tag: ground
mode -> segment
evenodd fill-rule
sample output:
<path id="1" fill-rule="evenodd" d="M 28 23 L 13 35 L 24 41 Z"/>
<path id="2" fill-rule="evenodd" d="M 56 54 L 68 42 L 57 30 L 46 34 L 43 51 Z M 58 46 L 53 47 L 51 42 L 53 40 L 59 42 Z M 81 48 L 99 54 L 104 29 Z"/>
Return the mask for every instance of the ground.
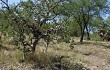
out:
<path id="1" fill-rule="evenodd" d="M 108 48 L 109 46 L 109 41 L 108 43 L 104 42 L 99 43 L 101 42 L 91 43 L 91 42 L 87 44 L 83 44 L 83 46 L 81 45 L 76 45 L 76 47 L 74 49 L 78 51 L 82 57 L 81 60 L 84 66 L 86 66 L 86 67 L 91 69 L 92 70 L 110 70 L 110 49 Z"/>
<path id="2" fill-rule="evenodd" d="M 94 41 L 87 41 L 83 43 L 80 43 L 76 42 L 73 49 L 68 49 L 70 48 L 63 44 L 61 45 L 57 45 L 61 48 L 59 48 L 62 53 L 58 53 L 58 52 L 56 53 L 61 54 L 68 55 L 70 58 L 71 60 L 73 57 L 73 60 L 92 70 L 110 70 L 110 42 L 100 42 L 96 41 L 98 42 Z M 75 53 L 76 57 L 72 56 L 73 55 L 74 55 Z M 75 61 L 74 59 L 75 57 Z M 64 47 L 61 47 L 62 46 Z"/>
<path id="3" fill-rule="evenodd" d="M 58 44 L 59 43 L 51 44 L 50 44 L 48 49 L 47 52 L 48 53 L 53 53 L 53 55 L 57 54 L 60 55 L 65 56 L 68 61 L 70 61 L 71 64 L 76 63 L 81 64 L 85 67 L 91 70 L 110 70 L 110 42 L 94 41 L 84 41 L 84 43 L 80 43 L 77 41 L 74 42 L 74 47 L 72 50 L 69 46 L 69 44 L 63 42 Z M 12 69 L 17 70 L 34 70 L 30 67 L 32 67 L 32 65 L 27 65 L 24 63 L 20 63 L 16 60 L 18 60 L 22 57 L 18 56 L 19 54 L 19 50 L 16 50 L 16 53 L 14 49 L 10 50 L 3 49 L 5 50 L 0 50 L 0 70 L 14 70 Z M 40 43 L 37 48 L 39 48 L 35 51 L 43 51 L 45 50 L 45 46 L 44 48 L 42 43 Z M 11 47 L 10 46 L 12 47 L 12 45 L 7 45 L 7 47 Z"/>

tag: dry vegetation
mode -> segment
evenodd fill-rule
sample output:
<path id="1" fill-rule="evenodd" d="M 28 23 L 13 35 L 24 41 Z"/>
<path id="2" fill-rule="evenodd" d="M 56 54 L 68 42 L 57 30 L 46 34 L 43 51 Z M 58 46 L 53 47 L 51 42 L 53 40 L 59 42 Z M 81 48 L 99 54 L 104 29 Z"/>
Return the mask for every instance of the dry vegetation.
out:
<path id="1" fill-rule="evenodd" d="M 55 65 L 58 65 L 59 62 L 62 66 L 62 67 L 66 67 L 61 69 L 64 70 L 95 70 L 109 70 L 110 68 L 110 46 L 109 42 L 90 41 L 85 41 L 84 43 L 80 43 L 75 40 L 74 44 L 74 48 L 72 49 L 71 50 L 68 44 L 63 42 L 58 44 L 57 43 L 53 44 L 52 43 L 50 44 L 48 49 L 46 53 L 45 48 L 43 44 L 41 43 L 40 42 L 36 50 L 36 54 L 28 53 L 27 58 L 27 59 L 24 63 L 23 56 L 23 52 L 21 50 L 17 49 L 12 45 L 6 45 L 2 47 L 1 46 L 0 53 L 0 70 L 35 70 L 39 69 L 46 70 L 60 70 L 56 67 L 55 69 Z"/>

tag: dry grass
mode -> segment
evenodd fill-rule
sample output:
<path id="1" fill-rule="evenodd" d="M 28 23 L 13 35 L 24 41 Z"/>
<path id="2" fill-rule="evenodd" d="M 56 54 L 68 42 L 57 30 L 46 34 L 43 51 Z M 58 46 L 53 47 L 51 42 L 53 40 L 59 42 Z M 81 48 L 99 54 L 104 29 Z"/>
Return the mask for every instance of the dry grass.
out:
<path id="1" fill-rule="evenodd" d="M 55 44 L 50 43 L 52 44 L 50 44 L 48 49 L 46 53 L 45 50 L 45 48 L 43 44 L 40 43 L 37 48 L 36 50 L 36 54 L 33 58 L 33 56 L 28 60 L 31 62 L 30 60 L 39 60 L 43 61 L 41 63 L 41 67 L 42 65 L 44 66 L 46 65 L 48 61 L 46 60 L 49 60 L 53 58 L 53 57 L 56 58 L 56 55 L 61 56 L 65 57 L 64 58 L 62 62 L 63 63 L 65 63 L 65 65 L 71 64 L 68 66 L 74 65 L 76 63 L 80 64 L 86 67 L 91 69 L 92 70 L 109 70 L 110 68 L 110 55 L 109 42 L 105 42 L 93 41 L 86 41 L 85 39 L 84 43 L 80 43 L 77 41 L 79 41 L 77 37 L 76 39 L 78 40 L 75 40 L 75 44 L 73 49 L 70 49 L 69 45 L 68 44 L 63 42 L 58 44 L 57 43 Z M 22 51 L 15 48 L 15 46 L 11 45 L 6 45 L 5 48 L 0 50 L 0 69 L 2 69 L 3 70 L 3 65 L 5 65 L 4 67 L 8 69 L 5 69 L 5 70 L 13 69 L 17 70 L 16 69 L 22 68 L 20 69 L 27 70 L 27 68 L 30 68 L 28 69 L 32 70 L 32 63 L 31 63 L 30 67 L 27 67 L 28 64 L 23 63 L 19 63 L 19 61 L 23 59 L 23 53 Z M 9 69 L 7 67 L 9 66 Z M 78 69 L 76 70 L 81 70 L 79 69 Z M 20 68 L 16 68 L 17 67 L 18 67 Z M 34 59 L 31 59 L 32 58 Z"/>

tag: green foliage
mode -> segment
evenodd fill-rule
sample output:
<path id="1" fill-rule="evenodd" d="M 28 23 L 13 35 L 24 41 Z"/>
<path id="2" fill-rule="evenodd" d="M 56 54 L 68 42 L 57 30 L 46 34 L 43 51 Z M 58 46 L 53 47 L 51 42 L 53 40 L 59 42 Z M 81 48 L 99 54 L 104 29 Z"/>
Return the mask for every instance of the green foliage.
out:
<path id="1" fill-rule="evenodd" d="M 69 15 L 70 19 L 72 16 L 75 20 L 73 21 L 76 21 L 78 24 L 80 28 L 80 33 L 81 31 L 80 35 L 81 34 L 80 42 L 81 42 L 83 41 L 84 33 L 85 28 L 89 33 L 88 29 L 89 31 L 88 26 L 91 27 L 90 21 L 92 18 L 97 16 L 101 14 L 100 12 L 101 12 L 109 7 L 105 4 L 107 4 L 107 0 L 99 0 L 101 1 L 97 0 L 99 1 L 93 0 L 69 0 L 67 4 L 65 5 L 64 6 L 64 10 L 66 11 L 63 11 L 68 13 L 68 15 L 65 16 L 68 16 Z"/>
<path id="2" fill-rule="evenodd" d="M 100 36 L 96 33 L 94 33 L 91 35 L 91 39 L 94 41 L 101 41 L 101 40 Z"/>
<path id="3" fill-rule="evenodd" d="M 69 19 L 67 23 L 68 29 L 68 31 L 71 36 L 79 37 L 80 35 L 80 28 L 78 24 L 76 24 L 78 23 L 73 20 L 71 18 L 70 21 Z"/>
<path id="4" fill-rule="evenodd" d="M 4 39 L 3 41 L 13 45 L 19 46 L 19 44 L 23 46 L 21 50 L 24 52 L 19 51 L 15 53 L 17 54 L 15 56 L 17 60 L 17 61 L 22 62 L 33 63 L 35 66 L 35 68 L 39 67 L 37 68 L 43 69 L 48 68 L 48 70 L 55 70 L 56 67 L 59 70 L 74 70 L 72 69 L 78 70 L 82 70 L 84 69 L 83 65 L 77 64 L 71 64 L 71 62 L 67 60 L 68 59 L 61 55 L 56 55 L 48 53 L 40 52 L 35 53 L 36 45 L 38 45 L 41 38 L 42 39 L 43 38 L 45 42 L 47 42 L 48 45 L 53 39 L 53 38 L 57 36 L 58 39 L 57 40 L 59 43 L 62 42 L 70 43 L 70 48 L 74 48 L 74 44 L 70 42 L 70 39 L 75 36 L 76 37 L 83 37 L 84 33 L 86 33 L 85 30 L 92 30 L 90 31 L 95 32 L 97 28 L 101 28 L 100 27 L 106 30 L 110 30 L 109 26 L 110 26 L 109 21 L 110 23 L 110 17 L 105 21 L 100 17 L 99 17 L 103 12 L 108 10 L 107 0 L 63 0 L 28 0 L 24 2 L 22 0 L 17 6 L 13 4 L 11 5 L 6 4 L 1 0 L 6 6 L 4 10 L 4 8 L 0 8 L 0 32 L 3 33 Z M 91 35 L 92 39 L 92 40 L 99 41 L 101 40 L 97 33 L 94 33 Z M 51 30 L 49 34 L 47 36 L 46 33 L 49 30 Z M 2 42 L 0 39 L 0 49 L 2 46 Z M 104 28 L 103 26 L 103 22 L 107 22 L 104 25 L 106 25 Z M 102 26 L 99 25 L 101 25 L 102 23 Z M 53 32 L 52 30 L 53 27 Z"/>
<path id="5" fill-rule="evenodd" d="M 11 35 L 12 37 L 16 35 L 18 38 L 19 39 L 15 39 L 17 40 L 23 43 L 21 44 L 24 44 L 24 41 L 29 46 L 33 45 L 34 48 L 31 49 L 35 50 L 36 46 L 37 45 L 39 40 L 42 38 L 43 38 L 44 31 L 46 31 L 45 29 L 51 28 L 50 27 L 50 25 L 48 25 L 48 21 L 54 20 L 57 15 L 60 15 L 56 13 L 58 13 L 58 9 L 55 8 L 60 8 L 59 2 L 60 3 L 61 1 L 40 1 L 32 0 L 34 1 L 27 0 L 29 1 L 22 2 L 21 0 L 20 4 L 19 2 L 17 6 L 13 5 L 11 5 L 11 6 L 7 4 L 3 1 L 0 2 L 2 2 L 6 5 L 6 9 L 1 9 L 0 15 L 1 14 L 3 13 L 3 17 L 2 20 L 3 18 L 4 22 L 2 21 L 1 20 L 2 25 L 1 23 L 2 27 L 3 25 L 2 29 L 6 29 L 7 27 L 7 30 L 3 30 L 8 34 L 9 38 Z M 31 35 L 30 37 L 30 40 L 29 40 L 25 40 L 27 39 L 24 37 Z M 6 16 L 6 23 L 4 25 L 3 23 L 5 22 L 4 17 L 5 18 L 4 16 Z M 30 42 L 31 39 L 32 40 L 34 41 L 30 43 Z"/>

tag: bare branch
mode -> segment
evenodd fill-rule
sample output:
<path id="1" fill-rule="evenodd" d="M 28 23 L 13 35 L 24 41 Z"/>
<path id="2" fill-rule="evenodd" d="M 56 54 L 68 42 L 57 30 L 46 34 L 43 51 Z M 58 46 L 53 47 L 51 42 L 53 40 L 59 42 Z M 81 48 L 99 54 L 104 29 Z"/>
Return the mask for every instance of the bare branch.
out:
<path id="1" fill-rule="evenodd" d="M 9 5 L 5 2 L 6 1 L 0 0 L 2 3 L 6 5 L 6 7 L 2 7 L 7 9 L 10 10 L 10 9 Z"/>
<path id="2" fill-rule="evenodd" d="M 40 22 L 40 26 L 44 25 L 43 24 L 44 22 L 45 24 L 47 20 L 51 20 L 55 18 L 57 15 L 58 10 L 56 13 L 54 10 L 58 5 L 61 1 L 56 2 L 56 4 L 50 8 L 49 7 L 49 2 L 48 4 L 47 0 L 46 1 L 46 3 L 49 9 L 46 13 L 46 15 L 41 14 L 40 12 L 39 15 L 40 13 L 42 17 L 43 15 L 44 18 L 45 19 Z M 49 18 L 49 14 L 52 10 L 55 15 L 53 18 Z M 48 17 L 47 18 L 47 16 L 48 16 Z"/>
<path id="3" fill-rule="evenodd" d="M 21 4 L 19 3 L 13 8 L 15 9 Z"/>

